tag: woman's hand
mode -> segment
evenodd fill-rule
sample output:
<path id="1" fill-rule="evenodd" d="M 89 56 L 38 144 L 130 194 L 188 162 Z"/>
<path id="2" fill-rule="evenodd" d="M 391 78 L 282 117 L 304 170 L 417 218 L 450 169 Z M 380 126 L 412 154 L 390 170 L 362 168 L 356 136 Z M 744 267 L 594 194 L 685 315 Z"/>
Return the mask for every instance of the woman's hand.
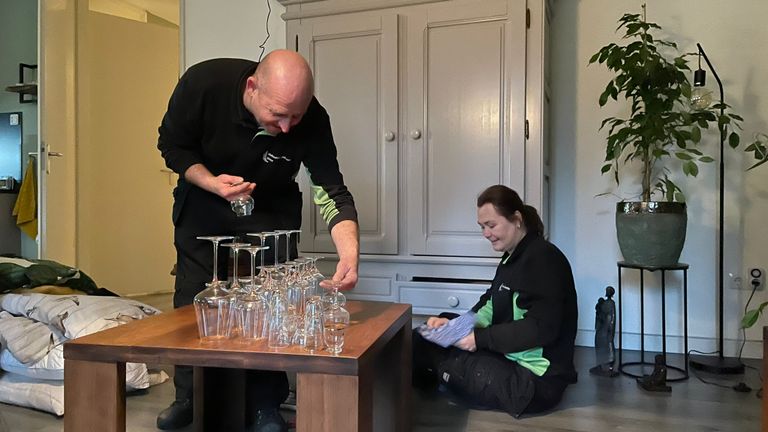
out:
<path id="1" fill-rule="evenodd" d="M 477 348 L 475 340 L 474 332 L 472 332 L 454 344 L 457 348 L 467 351 L 471 352 L 475 352 Z"/>
<path id="2" fill-rule="evenodd" d="M 432 329 L 441 327 L 447 324 L 450 321 L 446 318 L 434 317 L 430 317 L 427 321 L 427 327 L 432 328 Z"/>

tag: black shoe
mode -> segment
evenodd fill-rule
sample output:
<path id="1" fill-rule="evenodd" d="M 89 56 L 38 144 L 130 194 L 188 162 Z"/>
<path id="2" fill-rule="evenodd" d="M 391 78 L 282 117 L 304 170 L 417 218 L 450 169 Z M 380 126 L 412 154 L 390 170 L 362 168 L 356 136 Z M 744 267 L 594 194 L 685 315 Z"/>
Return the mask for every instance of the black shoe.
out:
<path id="1" fill-rule="evenodd" d="M 285 421 L 276 409 L 264 409 L 257 411 L 257 416 L 255 424 L 253 428 L 253 432 L 287 432 L 288 428 Z"/>
<path id="2" fill-rule="evenodd" d="M 158 429 L 165 430 L 179 429 L 192 423 L 193 419 L 193 408 L 192 401 L 188 399 L 183 399 L 181 400 L 176 400 L 167 408 L 158 415 L 156 423 Z"/>

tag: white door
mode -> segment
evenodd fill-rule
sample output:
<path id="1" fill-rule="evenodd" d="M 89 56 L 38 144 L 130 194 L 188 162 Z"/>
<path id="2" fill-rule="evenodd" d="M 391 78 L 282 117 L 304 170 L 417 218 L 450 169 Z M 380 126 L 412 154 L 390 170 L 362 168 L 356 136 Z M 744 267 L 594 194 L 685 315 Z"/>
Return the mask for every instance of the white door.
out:
<path id="1" fill-rule="evenodd" d="M 42 174 L 42 222 L 43 256 L 82 269 L 100 285 L 122 295 L 170 291 L 174 288 L 171 270 L 175 261 L 170 214 L 174 177 L 163 171 L 164 165 L 156 146 L 158 126 L 178 76 L 179 34 L 177 25 L 150 15 L 145 22 L 90 10 L 88 0 L 70 0 L 58 2 L 43 2 L 41 49 L 43 56 L 41 119 L 43 141 L 47 148 L 47 172 Z M 52 157 L 54 152 L 62 153 L 61 157 Z"/>
<path id="2" fill-rule="evenodd" d="M 354 196 L 360 224 L 361 253 L 380 254 L 397 254 L 398 133 L 397 108 L 398 101 L 397 16 L 391 13 L 386 15 L 364 14 L 350 14 L 304 21 L 299 27 L 299 50 L 309 61 L 314 73 L 317 98 L 329 113 L 341 168 L 346 184 Z M 302 249 L 314 252 L 335 252 L 327 227 L 313 203 L 305 179 L 303 188 L 305 199 L 303 216 Z"/>
<path id="3" fill-rule="evenodd" d="M 408 17 L 407 38 L 407 116 L 406 130 L 408 253 L 415 255 L 477 256 L 498 256 L 480 234 L 476 221 L 476 198 L 483 189 L 494 184 L 506 184 L 523 194 L 525 174 L 525 126 L 526 0 L 473 0 L 431 5 Z"/>
<path id="4" fill-rule="evenodd" d="M 42 150 L 39 160 L 39 211 L 41 258 L 52 259 L 71 266 L 77 266 L 76 241 L 77 236 L 75 179 L 76 167 L 76 59 L 75 55 L 76 15 L 75 0 L 41 1 L 39 2 L 40 20 L 40 90 L 40 135 Z"/>

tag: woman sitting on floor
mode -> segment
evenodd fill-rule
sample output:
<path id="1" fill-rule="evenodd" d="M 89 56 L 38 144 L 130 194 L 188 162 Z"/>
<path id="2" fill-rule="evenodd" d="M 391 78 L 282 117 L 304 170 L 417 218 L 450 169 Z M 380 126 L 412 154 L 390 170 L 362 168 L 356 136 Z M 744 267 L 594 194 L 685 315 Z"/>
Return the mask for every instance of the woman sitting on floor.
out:
<path id="1" fill-rule="evenodd" d="M 484 237 L 490 241 L 493 249 L 503 253 L 491 285 L 468 314 L 457 318 L 455 314 L 444 313 L 437 317 L 430 317 L 425 325 L 414 331 L 413 340 L 414 385 L 424 388 L 438 387 L 460 402 L 477 409 L 500 409 L 516 417 L 524 413 L 535 413 L 550 409 L 559 403 L 566 387 L 578 379 L 573 362 L 575 337 L 577 325 L 577 302 L 571 268 L 563 252 L 543 238 L 543 224 L 535 208 L 524 204 L 516 192 L 502 184 L 488 187 L 477 199 L 478 221 Z M 468 334 L 446 348 L 429 341 L 440 333 L 448 334 L 463 326 L 468 325 Z M 457 320 L 446 327 L 453 318 Z"/>

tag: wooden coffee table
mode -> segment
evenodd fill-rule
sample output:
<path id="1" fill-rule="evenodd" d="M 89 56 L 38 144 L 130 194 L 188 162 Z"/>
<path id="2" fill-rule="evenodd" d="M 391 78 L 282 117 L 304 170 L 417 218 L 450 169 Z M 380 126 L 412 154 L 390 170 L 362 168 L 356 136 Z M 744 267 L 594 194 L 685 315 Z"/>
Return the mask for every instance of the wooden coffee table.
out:
<path id="1" fill-rule="evenodd" d="M 347 331 L 343 352 L 336 357 L 324 352 L 311 354 L 298 347 L 270 350 L 263 341 L 248 345 L 234 340 L 203 342 L 199 339 L 194 311 L 190 306 L 69 341 L 64 346 L 65 370 L 65 407 L 64 430 L 68 432 L 98 431 L 103 432 L 125 432 L 125 362 L 190 365 L 195 367 L 195 431 L 223 430 L 238 431 L 243 429 L 243 397 L 232 397 L 242 390 L 242 380 L 233 380 L 231 386 L 221 386 L 221 372 L 233 369 L 255 369 L 297 372 L 297 431 L 404 431 L 410 428 L 411 331 L 411 305 L 393 303 L 350 301 L 346 307 L 351 315 L 351 324 Z M 214 403 L 217 409 L 205 410 Z"/>

